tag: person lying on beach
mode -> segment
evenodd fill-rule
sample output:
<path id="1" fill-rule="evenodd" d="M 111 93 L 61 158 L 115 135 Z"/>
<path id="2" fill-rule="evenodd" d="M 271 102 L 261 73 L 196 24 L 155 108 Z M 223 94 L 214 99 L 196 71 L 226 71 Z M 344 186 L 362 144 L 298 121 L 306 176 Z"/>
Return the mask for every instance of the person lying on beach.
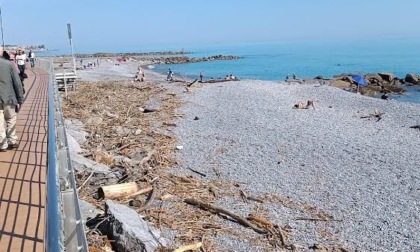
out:
<path id="1" fill-rule="evenodd" d="M 298 103 L 293 106 L 294 109 L 308 109 L 312 106 L 313 109 L 316 110 L 315 101 L 308 100 L 306 106 L 302 101 Z"/>

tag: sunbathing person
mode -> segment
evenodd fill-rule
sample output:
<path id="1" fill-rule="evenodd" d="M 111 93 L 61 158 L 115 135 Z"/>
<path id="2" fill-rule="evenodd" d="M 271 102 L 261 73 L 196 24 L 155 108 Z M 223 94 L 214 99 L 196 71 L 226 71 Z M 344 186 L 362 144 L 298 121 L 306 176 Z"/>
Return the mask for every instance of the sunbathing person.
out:
<path id="1" fill-rule="evenodd" d="M 308 100 L 306 106 L 302 101 L 298 103 L 293 106 L 294 109 L 308 109 L 312 106 L 313 109 L 316 110 L 315 101 Z"/>

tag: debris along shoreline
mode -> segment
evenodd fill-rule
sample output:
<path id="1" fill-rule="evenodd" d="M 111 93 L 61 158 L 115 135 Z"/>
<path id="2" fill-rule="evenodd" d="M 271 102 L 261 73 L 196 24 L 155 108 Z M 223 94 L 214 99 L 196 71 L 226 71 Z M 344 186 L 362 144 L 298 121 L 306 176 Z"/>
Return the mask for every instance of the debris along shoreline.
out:
<path id="1" fill-rule="evenodd" d="M 281 247 L 290 247 L 281 228 L 270 224 L 270 228 L 260 227 L 258 223 L 252 224 L 253 219 L 248 220 L 229 211 L 210 205 L 217 197 L 224 197 L 234 194 L 236 190 L 233 182 L 220 179 L 207 181 L 188 176 L 175 175 L 167 172 L 167 169 L 175 166 L 174 151 L 176 150 L 175 139 L 170 132 L 176 118 L 175 110 L 180 104 L 176 94 L 168 92 L 157 83 L 150 82 L 135 84 L 123 80 L 96 83 L 90 82 L 80 82 L 77 92 L 70 95 L 64 103 L 64 113 L 66 118 L 77 118 L 84 123 L 83 129 L 89 134 L 83 146 L 83 156 L 92 159 L 99 164 L 109 166 L 109 172 L 99 171 L 87 166 L 81 167 L 76 165 L 78 188 L 80 198 L 105 211 L 105 215 L 95 217 L 87 222 L 90 228 L 88 232 L 89 242 L 93 248 L 105 248 L 110 240 L 116 240 L 111 247 L 120 251 L 131 251 L 130 243 L 136 243 L 136 239 L 124 237 L 123 240 L 132 239 L 127 245 L 119 242 L 113 226 L 123 226 L 122 221 L 110 216 L 105 209 L 114 208 L 111 212 L 130 211 L 125 206 L 133 209 L 151 223 L 169 236 L 175 236 L 175 242 L 171 244 L 159 240 L 152 249 L 172 249 L 177 246 L 200 243 L 208 251 L 220 251 L 221 248 L 214 247 L 212 233 L 227 233 L 247 237 L 234 228 L 223 228 L 222 219 L 204 210 L 218 211 L 236 220 L 246 227 L 250 227 L 262 235 L 257 240 L 264 246 L 270 246 L 268 242 L 264 245 L 264 240 L 268 239 Z M 128 190 L 127 182 L 134 182 L 140 189 Z M 159 108 L 147 109 L 152 99 Z M 115 210 L 115 202 L 121 203 L 120 210 Z M 104 208 L 104 200 L 113 199 L 114 202 L 107 202 Z M 199 205 L 203 210 L 188 206 Z M 111 194 L 110 187 L 118 188 Z M 101 239 L 103 234 L 109 235 L 106 239 Z M 144 113 L 148 110 L 154 113 Z"/>
<path id="2" fill-rule="evenodd" d="M 175 112 L 181 103 L 176 93 L 169 92 L 158 82 L 133 83 L 127 80 L 115 81 L 83 82 L 79 83 L 78 91 L 70 95 L 64 103 L 65 118 L 78 118 L 83 124 L 88 136 L 86 141 L 81 141 L 83 149 L 83 157 L 93 159 L 97 164 L 108 166 L 107 171 L 94 169 L 93 165 L 76 166 L 79 198 L 106 212 L 87 221 L 89 242 L 92 248 L 99 249 L 109 246 L 109 240 L 116 240 L 111 246 L 119 251 L 130 251 L 130 245 L 120 245 L 113 226 L 125 226 L 107 213 L 110 204 L 115 210 L 115 202 L 121 203 L 119 211 L 129 211 L 123 207 L 129 207 L 142 215 L 144 219 L 163 232 L 163 237 L 175 237 L 174 243 L 169 243 L 167 239 L 154 244 L 162 251 L 170 250 L 178 246 L 198 243 L 208 251 L 219 251 L 224 249 L 214 244 L 214 233 L 232 235 L 241 239 L 252 239 L 258 248 L 271 249 L 280 248 L 291 249 L 295 246 L 288 242 L 288 232 L 282 227 L 271 223 L 266 218 L 255 213 L 242 216 L 236 214 L 227 208 L 219 207 L 213 204 L 217 198 L 232 197 L 241 194 L 240 203 L 245 199 L 260 203 L 265 201 L 238 190 L 239 183 L 222 179 L 203 180 L 189 175 L 178 175 L 167 171 L 177 165 L 174 152 L 179 149 L 171 132 L 179 116 Z M 227 216 L 242 226 L 226 228 L 223 219 L 218 216 Z M 178 91 L 183 92 L 184 84 L 178 84 Z M 159 108 L 148 109 L 151 103 Z M 133 192 L 131 186 L 134 182 L 136 186 Z M 101 238 L 103 234 L 109 235 L 106 239 Z M 112 198 L 113 202 L 103 202 Z M 255 232 L 248 233 L 247 228 Z M 154 113 L 144 113 L 151 110 Z M 112 186 L 114 191 L 110 193 Z"/>
<path id="3" fill-rule="evenodd" d="M 207 251 L 277 251 L 281 249 L 326 249 L 338 251 L 360 249 L 372 250 L 406 246 L 394 240 L 399 239 L 414 247 L 413 241 L 395 233 L 396 223 L 374 205 L 383 204 L 393 205 L 396 198 L 404 198 L 413 204 L 410 194 L 386 179 L 397 171 L 403 161 L 405 174 L 399 174 L 399 180 L 409 181 L 410 185 L 418 184 L 418 172 L 415 168 L 419 157 L 415 149 L 418 130 L 408 128 L 418 123 L 418 105 L 368 98 L 315 83 L 302 85 L 248 80 L 222 83 L 216 85 L 201 83 L 192 86 L 184 93 L 187 82 L 165 82 L 164 76 L 148 71 L 146 82 L 133 83 L 127 78 L 112 82 L 90 82 L 80 85 L 77 93 L 70 95 L 64 106 L 65 117 L 81 119 L 88 134 L 87 141 L 82 146 L 85 150 L 83 155 L 113 169 L 101 172 L 83 168 L 76 173 L 81 198 L 105 211 L 105 200 L 99 199 L 98 188 L 136 181 L 139 191 L 112 200 L 140 213 L 151 226 L 160 231 L 165 241 L 157 239 L 156 244 L 166 251 L 182 246 L 201 246 Z M 90 245 L 99 248 L 110 246 L 108 239 L 116 239 L 109 230 L 115 228 L 116 218 L 108 213 L 88 221 Z M 316 99 L 317 110 L 292 110 L 293 103 L 307 99 Z M 400 211 L 400 218 L 407 219 L 407 232 L 414 235 L 418 230 L 418 222 Z M 374 228 L 379 225 L 395 238 L 387 237 L 388 242 L 383 245 L 378 243 L 383 233 Z M 388 219 L 389 229 L 379 223 L 381 218 Z M 390 155 L 388 146 L 397 146 Z M 367 191 L 355 186 L 363 183 Z M 115 250 L 118 246 L 116 240 L 112 245 Z M 153 232 L 155 237 L 160 237 L 159 232 Z M 102 234 L 110 235 L 104 241 Z M 144 113 L 147 108 L 155 112 Z M 380 157 L 387 157 L 385 164 Z M 88 77 L 89 72 L 80 71 Z M 376 181 L 369 181 L 372 175 Z"/>

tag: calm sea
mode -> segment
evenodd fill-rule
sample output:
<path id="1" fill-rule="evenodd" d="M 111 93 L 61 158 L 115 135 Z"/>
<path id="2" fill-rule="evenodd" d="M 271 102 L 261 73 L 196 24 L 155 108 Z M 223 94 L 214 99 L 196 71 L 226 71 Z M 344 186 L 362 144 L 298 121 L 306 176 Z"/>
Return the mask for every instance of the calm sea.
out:
<path id="1" fill-rule="evenodd" d="M 413 73 L 420 74 L 420 38 L 389 38 L 385 39 L 351 41 L 320 41 L 261 43 L 227 45 L 193 46 L 181 48 L 169 48 L 175 52 L 181 50 L 192 52 L 191 57 L 205 57 L 215 55 L 235 55 L 243 58 L 229 61 L 218 61 L 170 65 L 159 65 L 154 69 L 161 72 L 167 72 L 170 67 L 175 74 L 180 74 L 192 78 L 198 78 L 200 71 L 204 71 L 205 78 L 222 78 L 229 74 L 245 79 L 276 80 L 284 80 L 286 75 L 290 76 L 294 73 L 300 78 L 313 78 L 320 75 L 326 78 L 343 73 L 366 73 L 391 72 L 400 78 L 404 78 L 407 73 Z M 420 88 L 410 88 L 406 95 L 393 97 L 393 99 L 420 103 Z M 111 50 L 101 49 L 107 52 L 142 52 L 154 50 L 167 51 L 168 48 L 114 48 Z M 84 49 L 83 53 L 99 52 L 97 47 L 94 52 Z"/>

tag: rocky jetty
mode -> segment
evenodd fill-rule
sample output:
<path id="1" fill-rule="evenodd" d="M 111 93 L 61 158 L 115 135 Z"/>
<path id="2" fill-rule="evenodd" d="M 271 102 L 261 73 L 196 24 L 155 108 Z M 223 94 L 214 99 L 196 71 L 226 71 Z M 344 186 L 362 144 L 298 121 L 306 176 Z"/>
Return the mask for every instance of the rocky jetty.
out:
<path id="1" fill-rule="evenodd" d="M 240 58 L 239 56 L 229 55 L 217 55 L 213 56 L 198 58 L 194 58 L 185 56 L 165 57 L 143 57 L 139 58 L 139 60 L 146 61 L 150 62 L 154 64 L 174 64 L 193 63 L 210 61 L 223 60 L 235 60 Z"/>
<path id="2" fill-rule="evenodd" d="M 318 75 L 315 79 L 321 79 L 329 81 L 330 85 L 341 88 L 357 89 L 357 83 L 353 80 L 352 75 L 360 75 L 364 77 L 368 86 L 359 86 L 359 90 L 361 94 L 371 96 L 375 95 L 377 92 L 385 94 L 396 93 L 400 94 L 405 92 L 405 86 L 420 85 L 420 76 L 412 73 L 407 74 L 405 78 L 400 78 L 396 77 L 393 73 L 371 73 L 367 74 L 343 73 L 344 74 L 337 75 L 330 79 L 324 79 Z"/>
<path id="3" fill-rule="evenodd" d="M 79 59 L 90 58 L 112 58 L 116 57 L 120 58 L 124 61 L 143 61 L 148 62 L 152 64 L 174 64 L 193 63 L 210 61 L 223 60 L 234 60 L 242 58 L 234 55 L 216 55 L 205 57 L 196 58 L 185 56 L 191 53 L 189 52 L 180 51 L 178 52 L 157 52 L 135 53 L 105 53 L 83 54 L 76 54 L 75 57 Z"/>
<path id="4" fill-rule="evenodd" d="M 163 51 L 161 52 L 148 52 L 128 53 L 108 53 L 100 52 L 89 54 L 75 54 L 76 59 L 77 58 L 88 58 L 107 57 L 136 57 L 143 56 L 141 57 L 148 56 L 161 56 L 186 55 L 191 54 L 191 52 L 181 51 Z"/>

